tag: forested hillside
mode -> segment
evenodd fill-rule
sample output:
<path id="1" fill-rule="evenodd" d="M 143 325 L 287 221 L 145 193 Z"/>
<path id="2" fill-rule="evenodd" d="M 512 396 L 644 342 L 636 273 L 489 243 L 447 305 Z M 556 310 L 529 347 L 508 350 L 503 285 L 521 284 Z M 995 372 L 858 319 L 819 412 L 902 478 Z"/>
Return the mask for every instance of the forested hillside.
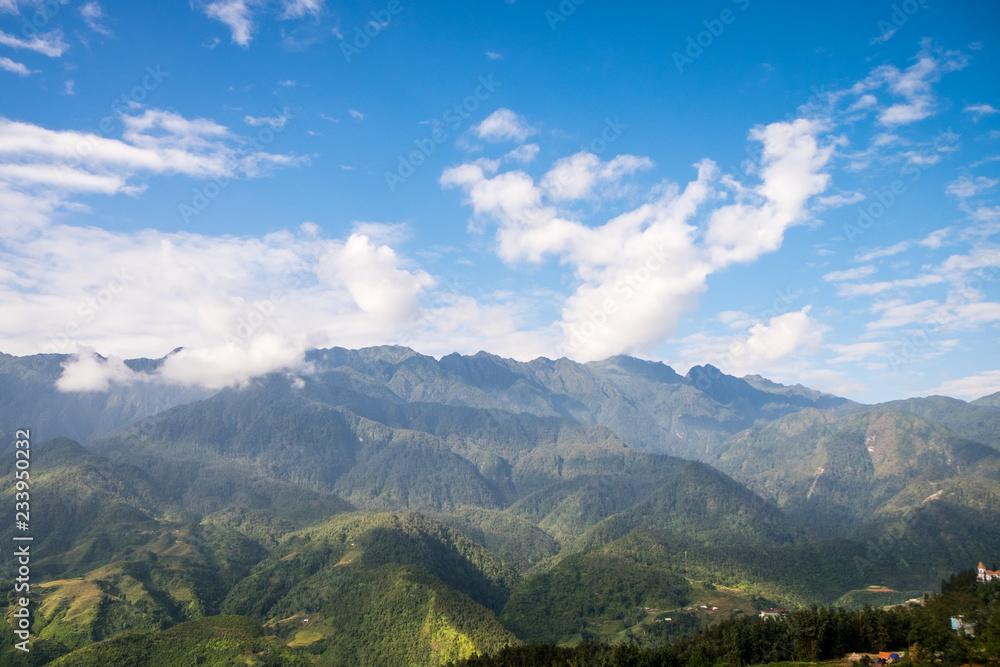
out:
<path id="1" fill-rule="evenodd" d="M 1000 456 L 990 426 L 1000 411 L 988 398 L 973 404 L 933 398 L 867 407 L 801 387 L 784 387 L 759 377 L 735 378 L 701 366 L 682 376 L 662 364 L 621 357 L 588 364 L 540 359 L 525 364 L 488 355 L 425 357 L 403 347 L 313 351 L 309 373 L 268 375 L 209 395 L 174 393 L 166 410 L 148 406 L 149 388 L 113 385 L 105 392 L 63 394 L 54 387 L 59 358 L 3 358 L 0 388 L 22 393 L 11 414 L 33 402 L 25 415 L 67 435 L 32 443 L 33 664 L 95 664 L 104 659 L 166 665 L 200 656 L 210 664 L 252 657 L 259 664 L 373 665 L 442 664 L 529 643 L 627 642 L 653 652 L 702 628 L 721 633 L 768 606 L 893 604 L 933 591 L 943 577 L 1000 553 Z M 14 454 L 0 457 L 0 502 L 14 503 Z M 10 559 L 1 563 L 8 604 L 13 604 Z M 156 361 L 134 360 L 133 367 L 155 374 Z M 0 537 L 11 541 L 10 521 Z"/>

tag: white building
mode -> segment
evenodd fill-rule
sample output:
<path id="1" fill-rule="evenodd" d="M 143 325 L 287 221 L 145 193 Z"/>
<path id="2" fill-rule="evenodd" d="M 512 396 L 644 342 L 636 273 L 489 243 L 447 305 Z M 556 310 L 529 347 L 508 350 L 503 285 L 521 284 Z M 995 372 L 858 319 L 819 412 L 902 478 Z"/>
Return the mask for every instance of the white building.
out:
<path id="1" fill-rule="evenodd" d="M 985 583 L 996 579 L 1000 579 L 1000 571 L 987 570 L 982 562 L 979 562 L 977 569 L 977 581 L 981 583 Z"/>

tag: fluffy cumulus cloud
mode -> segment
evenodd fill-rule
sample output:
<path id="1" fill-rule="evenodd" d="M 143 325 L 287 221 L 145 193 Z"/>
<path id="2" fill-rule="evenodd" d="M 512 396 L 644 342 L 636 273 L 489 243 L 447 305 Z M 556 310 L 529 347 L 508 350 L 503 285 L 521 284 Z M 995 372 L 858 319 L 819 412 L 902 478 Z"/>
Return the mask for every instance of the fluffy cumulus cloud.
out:
<path id="1" fill-rule="evenodd" d="M 687 337 L 680 341 L 680 363 L 688 366 L 709 363 L 730 374 L 741 375 L 766 371 L 772 374 L 781 375 L 782 371 L 794 367 L 801 369 L 803 364 L 795 362 L 795 356 L 817 351 L 823 342 L 823 334 L 830 329 L 809 316 L 810 307 L 806 306 L 800 310 L 774 315 L 767 320 L 754 322 L 744 332 L 726 336 L 712 336 L 701 333 Z"/>
<path id="2" fill-rule="evenodd" d="M 562 201 L 586 198 L 595 194 L 595 188 L 603 186 L 615 186 L 620 183 L 622 178 L 642 169 L 649 169 L 654 165 L 650 159 L 631 155 L 619 156 L 608 162 L 602 162 L 596 155 L 586 152 L 581 152 L 572 156 L 558 160 L 542 179 L 541 188 L 551 201 Z"/>
<path id="3" fill-rule="evenodd" d="M 383 323 L 392 327 L 401 325 L 419 310 L 418 297 L 423 290 L 433 284 L 431 277 L 423 271 L 411 272 L 398 268 L 399 260 L 395 252 L 388 246 L 375 246 L 365 235 L 353 234 L 344 244 L 332 244 L 321 259 L 317 273 L 321 280 L 332 286 L 345 288 L 366 318 L 374 323 Z"/>
<path id="4" fill-rule="evenodd" d="M 848 158 L 848 164 L 940 159 L 941 150 L 923 151 L 899 135 L 900 128 L 930 116 L 940 108 L 934 87 L 944 74 L 964 68 L 968 58 L 924 41 L 913 62 L 903 69 L 883 64 L 852 87 L 819 95 L 817 102 L 801 108 L 799 118 L 751 128 L 747 141 L 759 147 L 759 157 L 744 175 L 725 174 L 708 158 L 695 165 L 698 175 L 687 184 L 661 183 L 641 194 L 633 183 L 637 173 L 655 168 L 648 158 L 630 155 L 600 156 L 585 151 L 556 160 L 541 174 L 527 170 L 532 161 L 477 159 L 445 170 L 441 185 L 461 190 L 472 213 L 470 227 L 481 232 L 495 226 L 495 252 L 507 264 L 558 262 L 572 272 L 571 292 L 563 299 L 556 329 L 560 334 L 560 353 L 579 359 L 595 359 L 618 353 L 652 354 L 675 331 L 682 316 L 695 306 L 711 274 L 779 250 L 791 227 L 813 222 L 818 214 L 862 200 L 861 192 L 830 191 L 836 160 Z M 726 355 L 735 344 L 741 351 L 726 370 L 754 370 L 754 363 L 774 368 L 804 349 L 814 350 L 822 341 L 824 326 L 807 309 L 775 316 L 737 335 L 686 340 L 685 347 L 692 352 Z M 900 279 L 866 283 L 878 270 L 868 262 L 905 252 L 916 244 L 905 241 L 890 247 L 860 251 L 854 260 L 863 266 L 827 272 L 823 280 L 835 284 L 842 295 L 882 297 L 869 331 L 892 327 L 928 311 L 929 305 L 885 297 L 949 282 L 935 270 Z M 511 110 L 500 109 L 474 130 L 480 139 L 526 141 L 528 121 Z M 864 153 L 850 156 L 846 132 L 867 116 L 877 131 Z M 981 178 L 954 186 L 958 196 L 983 192 L 995 184 Z M 990 308 L 969 302 L 959 310 L 982 323 L 992 317 Z M 840 359 L 885 348 L 881 342 L 837 353 Z M 616 213 L 598 220 L 591 212 L 613 209 Z M 829 371 L 829 382 L 841 383 L 836 372 Z"/>
<path id="5" fill-rule="evenodd" d="M 322 238 L 314 226 L 306 225 L 298 234 L 276 233 L 260 238 L 212 237 L 194 234 L 167 234 L 154 231 L 126 234 L 52 224 L 20 238 L 15 246 L 0 253 L 6 270 L 0 275 L 0 309 L 9 314 L 0 325 L 0 337 L 11 352 L 79 354 L 76 362 L 68 364 L 60 386 L 65 390 L 101 389 L 110 382 L 140 381 L 118 362 L 94 358 L 93 350 L 111 350 L 125 358 L 185 347 L 166 361 L 155 380 L 216 388 L 276 369 L 300 367 L 305 349 L 336 342 L 361 347 L 373 340 L 393 340 L 404 326 L 420 316 L 419 296 L 435 282 L 423 271 L 412 269 L 391 249 L 356 233 L 343 240 Z M 52 268 L 44 273 L 31 270 L 43 263 Z"/>
<path id="6" fill-rule="evenodd" d="M 833 148 L 822 140 L 822 123 L 801 119 L 754 128 L 749 138 L 763 147 L 758 184 L 747 185 L 726 176 L 708 159 L 696 165 L 697 178 L 682 188 L 672 183 L 656 187 L 645 203 L 596 226 L 574 218 L 559 205 L 598 194 L 605 199 L 618 197 L 621 178 L 652 166 L 648 159 L 625 154 L 606 161 L 586 151 L 557 161 L 537 182 L 522 170 L 499 171 L 499 163 L 481 160 L 449 169 L 442 175 L 442 185 L 463 189 L 476 219 L 496 222 L 497 253 L 507 262 L 542 262 L 551 256 L 572 267 L 579 286 L 565 301 L 559 326 L 563 333 L 562 352 L 580 359 L 595 359 L 622 352 L 647 353 L 674 331 L 680 316 L 694 306 L 711 272 L 738 262 L 747 262 L 780 247 L 786 229 L 809 219 L 809 199 L 825 191 L 830 176 L 823 172 Z"/>
<path id="7" fill-rule="evenodd" d="M 494 112 L 472 129 L 479 138 L 493 142 L 511 141 L 523 142 L 530 136 L 538 132 L 537 128 L 531 127 L 525 118 L 506 108 L 501 108 Z"/>

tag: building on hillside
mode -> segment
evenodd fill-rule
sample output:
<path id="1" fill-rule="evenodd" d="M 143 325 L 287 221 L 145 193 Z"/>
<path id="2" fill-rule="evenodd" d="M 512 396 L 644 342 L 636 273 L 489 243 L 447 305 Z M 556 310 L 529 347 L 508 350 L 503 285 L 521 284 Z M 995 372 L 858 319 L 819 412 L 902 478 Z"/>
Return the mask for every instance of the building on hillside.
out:
<path id="1" fill-rule="evenodd" d="M 782 607 L 777 607 L 769 609 L 761 610 L 758 617 L 765 619 L 775 619 L 779 618 L 783 615 L 789 613 L 789 609 Z"/>
<path id="2" fill-rule="evenodd" d="M 958 633 L 963 633 L 969 636 L 975 635 L 973 634 L 975 629 L 973 624 L 966 621 L 963 616 L 959 616 L 955 617 L 951 617 L 951 629 Z"/>
<path id="3" fill-rule="evenodd" d="M 986 583 L 995 579 L 1000 579 L 1000 571 L 992 570 L 987 570 L 982 562 L 979 562 L 977 568 L 977 581 L 981 583 Z"/>

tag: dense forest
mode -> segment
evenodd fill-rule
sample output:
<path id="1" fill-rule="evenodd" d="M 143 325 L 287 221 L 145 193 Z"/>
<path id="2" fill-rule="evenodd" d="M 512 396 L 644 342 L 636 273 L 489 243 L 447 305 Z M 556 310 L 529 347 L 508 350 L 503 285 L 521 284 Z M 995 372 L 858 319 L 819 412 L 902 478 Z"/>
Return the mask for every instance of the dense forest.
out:
<path id="1" fill-rule="evenodd" d="M 868 607 L 853 611 L 837 607 L 813 607 L 790 612 L 777 619 L 748 618 L 728 619 L 681 640 L 646 649 L 635 643 L 611 645 L 590 642 L 571 647 L 540 644 L 506 647 L 494 655 L 473 657 L 453 663 L 451 667 L 701 667 L 723 666 L 734 667 L 771 663 L 832 660 L 858 652 L 858 664 L 870 665 L 871 654 L 887 650 L 900 654 L 899 666 L 980 664 L 994 666 L 1000 664 L 1000 580 L 977 585 L 974 570 L 969 569 L 942 582 L 942 593 L 909 605 L 884 609 Z M 974 630 L 972 635 L 952 630 L 951 619 L 960 617 Z"/>

